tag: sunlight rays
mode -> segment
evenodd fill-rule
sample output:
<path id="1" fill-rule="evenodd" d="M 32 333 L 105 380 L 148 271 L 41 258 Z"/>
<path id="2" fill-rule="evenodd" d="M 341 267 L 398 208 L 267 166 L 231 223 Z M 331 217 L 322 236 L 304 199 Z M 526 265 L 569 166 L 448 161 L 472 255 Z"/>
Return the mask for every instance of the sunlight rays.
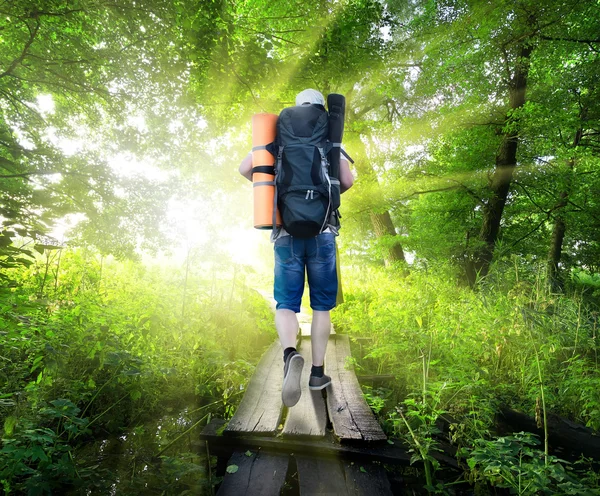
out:
<path id="1" fill-rule="evenodd" d="M 239 92 L 249 90 L 254 98 L 253 112 L 268 111 L 269 101 L 277 100 L 298 74 L 302 65 L 308 57 L 312 56 L 325 31 L 345 9 L 347 2 L 337 2 L 330 4 L 329 15 L 303 31 L 302 36 L 298 36 L 286 46 L 280 49 L 274 48 L 276 59 L 280 61 L 277 71 L 277 76 L 266 89 L 272 97 L 266 98 L 262 95 L 255 96 L 256 89 L 251 81 L 244 80 L 235 68 L 231 68 L 229 76 L 226 80 L 222 81 L 223 85 L 222 89 L 224 102 L 235 102 L 235 97 Z M 209 78 L 217 78 L 220 72 L 219 67 L 221 62 L 215 60 L 209 70 Z M 295 44 L 297 48 L 290 48 L 291 43 Z M 217 55 L 213 49 L 212 59 Z M 248 52 L 247 57 L 252 56 Z M 249 63 L 248 59 L 243 63 Z M 239 49 L 239 45 L 234 48 Z"/>

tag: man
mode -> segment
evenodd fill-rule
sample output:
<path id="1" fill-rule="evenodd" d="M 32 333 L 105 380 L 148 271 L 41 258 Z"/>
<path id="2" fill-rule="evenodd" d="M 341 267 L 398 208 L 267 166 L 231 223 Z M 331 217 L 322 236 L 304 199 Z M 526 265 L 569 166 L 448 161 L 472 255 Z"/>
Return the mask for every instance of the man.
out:
<path id="1" fill-rule="evenodd" d="M 294 406 L 299 400 L 301 395 L 300 383 L 304 360 L 295 347 L 299 325 L 296 313 L 300 312 L 301 300 L 304 289 L 304 278 L 307 273 L 310 295 L 310 304 L 313 311 L 313 318 L 311 326 L 312 366 L 309 382 L 309 390 L 322 390 L 331 384 L 331 378 L 324 373 L 324 359 L 331 327 L 330 310 L 335 307 L 338 286 L 336 264 L 335 234 L 328 229 L 312 238 L 295 238 L 282 229 L 276 235 L 274 244 L 275 263 L 274 295 L 277 303 L 275 318 L 275 323 L 284 353 L 284 377 L 282 389 L 282 401 L 288 407 Z M 296 106 L 310 104 L 324 106 L 326 101 L 321 93 L 311 88 L 299 93 L 296 98 Z M 340 189 L 342 193 L 352 187 L 354 179 L 347 160 L 342 157 L 340 163 Z M 251 182 L 252 179 L 252 156 L 250 152 L 241 163 L 238 171 Z"/>

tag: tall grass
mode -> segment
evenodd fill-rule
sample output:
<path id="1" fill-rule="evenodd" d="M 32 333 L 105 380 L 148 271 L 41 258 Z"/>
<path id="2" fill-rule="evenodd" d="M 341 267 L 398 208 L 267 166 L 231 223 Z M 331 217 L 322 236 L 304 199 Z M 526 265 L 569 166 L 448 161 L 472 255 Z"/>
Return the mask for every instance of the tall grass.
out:
<path id="1" fill-rule="evenodd" d="M 78 447 L 99 436 L 122 433 L 168 412 L 184 408 L 193 409 L 211 403 L 210 411 L 224 418 L 231 415 L 261 353 L 276 337 L 267 304 L 224 267 L 214 271 L 204 266 L 188 267 L 162 267 L 105 259 L 84 250 L 65 250 L 59 261 L 49 267 L 45 259 L 11 276 L 18 283 L 0 293 L 0 426 L 4 426 L 4 445 L 0 452 L 0 480 L 6 492 L 27 490 L 31 484 L 44 482 L 49 490 L 57 490 L 65 484 L 87 481 L 77 460 Z"/>
<path id="2" fill-rule="evenodd" d="M 534 415 L 540 391 L 540 378 L 544 381 L 545 402 L 549 411 L 568 417 L 595 429 L 600 429 L 600 372 L 597 359 L 597 306 L 578 291 L 559 295 L 550 292 L 541 272 L 531 272 L 518 266 L 500 267 L 475 291 L 458 283 L 451 268 L 443 266 L 425 271 L 413 270 L 406 278 L 392 271 L 372 268 L 349 269 L 344 272 L 345 302 L 335 311 L 333 319 L 337 328 L 355 337 L 370 338 L 367 355 L 361 365 L 376 374 L 393 374 L 396 378 L 393 388 L 397 401 L 423 388 L 423 370 L 427 372 L 429 384 L 444 384 L 444 408 L 454 414 L 472 413 L 472 398 L 476 397 L 483 410 L 501 402 Z M 427 355 L 427 367 L 422 366 Z"/>
<path id="3" fill-rule="evenodd" d="M 413 269 L 409 275 L 379 268 L 351 268 L 344 272 L 345 301 L 334 313 L 333 320 L 337 330 L 359 339 L 366 354 L 358 364 L 365 374 L 393 375 L 395 380 L 380 388 L 366 388 L 366 396 L 389 434 L 401 436 L 413 449 L 413 461 L 420 460 L 425 469 L 423 485 L 429 493 L 444 493 L 449 486 L 435 475 L 439 465 L 431 454 L 439 448 L 437 419 L 447 414 L 456 420 L 447 435 L 459 448 L 458 455 L 465 461 L 465 481 L 481 481 L 525 495 L 543 491 L 564 494 L 598 494 L 600 487 L 593 471 L 573 472 L 548 451 L 547 412 L 558 414 L 600 430 L 600 373 L 597 356 L 598 295 L 584 289 L 579 277 L 565 294 L 552 294 L 542 271 L 515 262 L 510 265 L 500 265 L 474 290 L 461 285 L 453 268 L 444 265 L 426 270 Z M 494 417 L 501 404 L 538 416 L 545 431 L 543 451 L 535 437 L 526 434 L 494 439 Z"/>

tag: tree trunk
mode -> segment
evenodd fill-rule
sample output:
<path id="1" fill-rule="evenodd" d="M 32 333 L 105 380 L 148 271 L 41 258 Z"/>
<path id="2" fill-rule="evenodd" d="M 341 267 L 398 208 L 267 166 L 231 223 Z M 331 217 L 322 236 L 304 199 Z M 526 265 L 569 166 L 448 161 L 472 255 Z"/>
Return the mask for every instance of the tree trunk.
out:
<path id="1" fill-rule="evenodd" d="M 381 238 L 385 236 L 392 236 L 396 238 L 393 244 L 387 248 L 386 255 L 384 259 L 385 266 L 389 266 L 396 262 L 405 262 L 405 258 L 403 250 L 388 210 L 383 213 L 371 213 L 370 217 L 373 228 L 377 238 Z"/>
<path id="2" fill-rule="evenodd" d="M 477 278 L 487 275 L 494 253 L 495 244 L 498 238 L 502 216 L 517 160 L 518 136 L 518 131 L 514 130 L 504 134 L 495 162 L 495 169 L 490 181 L 491 196 L 484 208 L 482 225 L 478 239 L 483 242 L 483 246 L 475 253 L 473 259 L 468 262 L 467 273 L 471 286 L 475 283 Z M 504 120 L 508 124 L 511 119 L 512 112 L 524 106 L 529 66 L 529 59 L 534 46 L 529 44 L 521 45 L 515 65 L 514 73 L 509 85 L 509 101 L 510 111 Z"/>
<path id="3" fill-rule="evenodd" d="M 571 176 L 573 172 L 575 164 L 575 159 L 570 159 L 568 163 L 569 171 L 569 176 L 566 185 L 565 190 L 560 193 L 558 201 L 553 210 L 557 211 L 554 222 L 554 226 L 548 256 L 548 262 L 547 266 L 548 280 L 553 291 L 561 291 L 563 284 L 559 268 L 562 254 L 562 247 L 566 230 L 566 223 L 562 209 L 568 204 L 571 184 Z M 579 128 L 575 134 L 573 142 L 573 147 L 577 147 L 580 143 L 583 135 L 583 129 Z M 579 115 L 582 120 L 585 116 L 585 108 Z"/>
<path id="4" fill-rule="evenodd" d="M 562 285 L 560 281 L 559 270 L 559 264 L 561 259 L 562 247 L 566 230 L 565 222 L 563 217 L 560 213 L 556 216 L 548 256 L 548 264 L 547 268 L 548 272 L 548 279 L 553 291 L 560 291 Z M 565 193 L 565 202 L 567 197 Z"/>
<path id="5" fill-rule="evenodd" d="M 398 235 L 389 211 L 387 210 L 382 213 L 369 213 L 373 231 L 378 239 L 386 236 L 390 236 L 395 238 L 393 243 L 387 247 L 384 257 L 384 263 L 386 267 L 390 266 L 397 262 L 405 262 L 405 255 Z M 378 183 L 377 175 L 373 167 L 367 157 L 365 146 L 360 139 L 355 139 L 352 143 L 356 150 L 354 153 L 358 158 L 355 165 L 359 175 L 374 183 Z M 380 203 L 380 196 L 378 187 L 375 190 L 376 199 L 373 203 Z M 384 199 L 381 196 L 381 204 Z"/>

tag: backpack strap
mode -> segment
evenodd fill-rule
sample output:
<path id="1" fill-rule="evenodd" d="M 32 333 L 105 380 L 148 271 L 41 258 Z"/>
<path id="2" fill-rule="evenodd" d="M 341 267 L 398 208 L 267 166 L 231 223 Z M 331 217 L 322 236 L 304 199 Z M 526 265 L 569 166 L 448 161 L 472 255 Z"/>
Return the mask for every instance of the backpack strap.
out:
<path id="1" fill-rule="evenodd" d="M 341 153 L 353 164 L 354 164 L 354 160 L 347 154 L 343 148 L 340 149 Z"/>
<path id="2" fill-rule="evenodd" d="M 259 145 L 252 147 L 252 151 L 263 150 L 265 150 L 272 154 L 275 158 L 277 150 L 277 143 L 274 141 L 265 145 Z"/>
<path id="3" fill-rule="evenodd" d="M 353 165 L 354 163 L 354 161 L 346 152 L 341 146 L 343 144 L 339 143 L 331 143 L 330 145 L 330 149 L 332 148 L 339 147 L 340 149 L 341 154 L 343 154 Z"/>
<path id="4" fill-rule="evenodd" d="M 325 172 L 326 179 L 328 184 L 330 204 L 328 208 L 328 213 L 322 231 L 328 227 L 335 236 L 339 236 L 340 221 L 341 215 L 338 208 L 332 211 L 331 200 L 331 185 L 338 185 L 341 189 L 341 183 L 339 179 L 329 175 L 329 171 L 327 167 L 324 172 Z M 341 147 L 341 143 L 334 143 L 327 141 L 323 150 L 325 157 L 325 162 L 328 166 L 329 163 L 326 157 L 334 147 Z M 339 150 L 347 156 L 343 149 Z M 321 153 L 322 160 L 323 160 L 323 153 Z M 318 149 L 321 152 L 321 148 Z"/>
<path id="5" fill-rule="evenodd" d="M 329 174 L 329 163 L 327 159 L 327 151 L 328 146 L 324 147 L 317 147 L 319 152 L 321 156 L 322 172 L 327 185 L 328 197 L 328 205 L 327 210 L 323 224 L 321 227 L 320 232 L 321 233 L 326 229 L 329 223 L 329 219 L 331 215 L 332 206 L 331 193 L 331 187 L 333 180 Z"/>
<path id="6" fill-rule="evenodd" d="M 275 177 L 275 166 L 269 165 L 259 165 L 253 167 L 251 172 L 252 174 L 257 173 L 262 173 L 271 175 Z M 252 147 L 252 151 L 265 150 L 275 157 L 276 155 L 276 146 L 274 141 L 266 145 L 259 145 Z M 262 186 L 266 183 L 261 183 Z"/>
<path id="7" fill-rule="evenodd" d="M 276 222 L 278 192 L 277 189 L 277 174 L 281 173 L 282 163 L 282 158 L 284 146 L 280 145 L 278 148 L 278 152 L 276 158 L 276 162 L 274 168 L 274 175 L 275 177 L 273 182 L 274 186 L 273 206 L 272 217 L 272 226 L 271 241 L 274 242 L 277 238 L 282 228 L 277 227 Z"/>

